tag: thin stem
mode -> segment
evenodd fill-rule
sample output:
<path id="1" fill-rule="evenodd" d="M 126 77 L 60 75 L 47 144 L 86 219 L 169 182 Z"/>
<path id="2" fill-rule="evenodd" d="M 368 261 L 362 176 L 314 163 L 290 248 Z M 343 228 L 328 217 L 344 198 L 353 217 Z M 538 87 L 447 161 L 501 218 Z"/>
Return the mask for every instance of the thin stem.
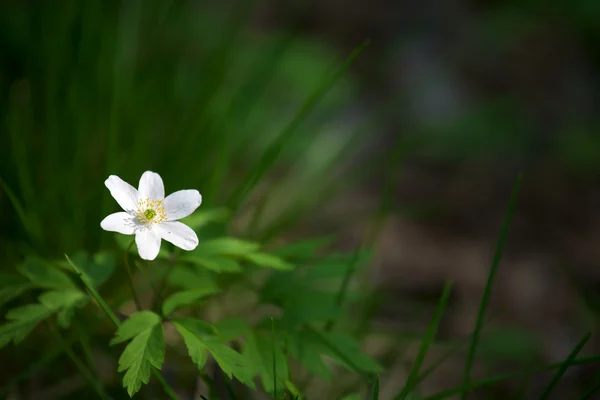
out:
<path id="1" fill-rule="evenodd" d="M 137 295 L 129 262 L 128 254 L 135 241 L 135 239 L 130 242 L 124 253 L 124 260 L 128 277 L 129 282 L 134 302 L 138 311 L 142 309 L 141 304 Z"/>

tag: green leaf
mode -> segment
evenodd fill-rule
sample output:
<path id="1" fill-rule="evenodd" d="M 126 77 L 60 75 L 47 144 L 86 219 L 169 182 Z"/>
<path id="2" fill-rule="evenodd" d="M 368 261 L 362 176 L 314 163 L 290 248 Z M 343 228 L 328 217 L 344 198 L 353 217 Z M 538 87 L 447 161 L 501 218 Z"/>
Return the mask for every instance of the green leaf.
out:
<path id="1" fill-rule="evenodd" d="M 189 289 L 210 288 L 215 290 L 219 289 L 214 277 L 214 273 L 203 268 L 190 267 L 186 265 L 176 265 L 168 276 L 167 281 L 169 285 L 185 289 Z"/>
<path id="2" fill-rule="evenodd" d="M 153 312 L 149 311 L 141 311 L 133 314 L 125 321 L 118 328 L 114 338 L 110 343 L 112 345 L 128 340 L 150 329 L 156 325 L 160 324 L 162 320 L 160 316 Z"/>
<path id="3" fill-rule="evenodd" d="M 59 325 L 63 328 L 67 328 L 70 324 L 71 319 L 74 314 L 76 309 L 84 306 L 88 302 L 89 298 L 82 292 L 76 289 L 68 289 L 60 291 L 57 290 L 45 292 L 38 297 L 41 304 L 53 311 L 58 311 L 57 320 Z"/>
<path id="4" fill-rule="evenodd" d="M 0 349 L 12 341 L 15 345 L 22 341 L 40 322 L 47 318 L 52 314 L 52 310 L 40 304 L 31 304 L 12 309 L 6 314 L 5 318 L 10 321 L 0 326 Z"/>
<path id="5" fill-rule="evenodd" d="M 219 338 L 224 342 L 228 342 L 238 338 L 247 336 L 251 332 L 251 328 L 249 324 L 244 320 L 238 317 L 229 317 L 220 320 L 214 324 L 219 333 Z"/>
<path id="6" fill-rule="evenodd" d="M 38 298 L 41 304 L 45 306 L 50 310 L 55 311 L 65 307 L 71 307 L 80 302 L 86 299 L 86 296 L 80 291 L 76 289 L 67 289 L 69 290 L 57 291 L 59 290 L 47 291 L 42 294 Z"/>
<path id="7" fill-rule="evenodd" d="M 172 321 L 180 335 L 181 335 L 188 350 L 190 357 L 199 370 L 202 370 L 207 360 L 207 350 L 202 339 L 203 337 L 213 335 L 216 333 L 215 328 L 208 324 L 197 319 L 187 318 L 180 318 Z"/>
<path id="8" fill-rule="evenodd" d="M 163 315 L 168 316 L 178 308 L 182 306 L 189 305 L 209 295 L 219 292 L 219 288 L 200 288 L 196 289 L 193 289 L 177 292 L 168 297 L 164 302 L 162 306 Z"/>
<path id="9" fill-rule="evenodd" d="M 118 372 L 126 371 L 123 380 L 123 386 L 126 387 L 129 395 L 131 397 L 140 390 L 142 384 L 148 383 L 152 367 L 160 370 L 164 361 L 165 351 L 165 342 L 162 327 L 158 322 L 155 325 L 147 327 L 136 335 L 130 343 L 126 347 L 119 359 L 119 363 Z"/>
<path id="10" fill-rule="evenodd" d="M 112 253 L 106 252 L 98 252 L 93 257 L 91 261 L 83 270 L 88 276 L 91 282 L 95 288 L 99 288 L 104 283 L 108 280 L 114 271 L 116 264 L 116 262 Z"/>
<path id="11" fill-rule="evenodd" d="M 252 376 L 259 374 L 263 388 L 269 393 L 273 393 L 275 388 L 274 383 L 275 377 L 272 365 L 276 366 L 277 387 L 283 387 L 289 376 L 288 364 L 284 353 L 278 345 L 273 346 L 273 341 L 270 334 L 256 332 L 252 332 L 246 338 L 243 354 L 246 361 L 246 365 L 251 369 Z M 274 362 L 274 355 L 275 357 L 275 365 Z"/>
<path id="12" fill-rule="evenodd" d="M 327 236 L 318 238 L 295 242 L 273 251 L 273 254 L 283 258 L 294 259 L 307 260 L 315 257 L 317 251 L 332 244 L 335 240 L 335 236 Z"/>
<path id="13" fill-rule="evenodd" d="M 234 256 L 241 257 L 255 252 L 260 248 L 259 244 L 231 237 L 220 237 L 200 243 L 192 253 L 195 254 L 205 256 Z"/>
<path id="14" fill-rule="evenodd" d="M 220 273 L 227 272 L 231 273 L 236 272 L 241 272 L 242 269 L 237 261 L 231 258 L 228 258 L 216 256 L 203 256 L 192 254 L 180 257 L 181 260 L 187 262 L 200 266 L 212 271 Z"/>
<path id="15" fill-rule="evenodd" d="M 291 380 L 285 380 L 284 382 L 285 386 L 295 399 L 302 399 L 302 396 L 300 391 Z"/>
<path id="16" fill-rule="evenodd" d="M 197 231 L 205 225 L 215 222 L 225 222 L 230 218 L 231 212 L 227 209 L 223 208 L 219 208 L 210 210 L 198 211 L 188 217 L 185 218 L 185 224 L 194 230 Z"/>
<path id="17" fill-rule="evenodd" d="M 352 371 L 360 373 L 381 373 L 384 369 L 378 362 L 363 352 L 359 343 L 351 335 L 341 332 L 321 332 L 317 335 L 321 337 L 325 354 L 333 359 L 341 365 Z"/>
<path id="18" fill-rule="evenodd" d="M 247 260 L 259 266 L 263 267 L 272 268 L 278 270 L 286 271 L 293 270 L 294 266 L 288 263 L 280 258 L 276 256 L 264 253 L 252 253 L 242 256 Z"/>
<path id="19" fill-rule="evenodd" d="M 187 318 L 189 319 L 175 319 L 173 322 L 177 330 L 182 336 L 192 359 L 198 365 L 197 360 L 202 361 L 201 355 L 198 355 L 196 348 L 201 345 L 211 354 L 221 369 L 229 378 L 234 377 L 250 387 L 255 388 L 250 371 L 244 363 L 244 358 L 237 352 L 224 344 L 215 337 L 210 335 L 206 328 L 207 325 L 201 321 Z"/>
<path id="20" fill-rule="evenodd" d="M 288 335 L 288 346 L 290 353 L 297 361 L 303 365 L 312 373 L 322 378 L 327 380 L 332 377 L 332 373 L 323 360 L 322 356 L 326 351 L 321 343 L 315 340 L 313 336 L 308 334 L 303 330 Z"/>
<path id="21" fill-rule="evenodd" d="M 298 324 L 310 322 L 324 322 L 337 319 L 344 315 L 344 311 L 337 303 L 337 297 L 335 293 L 329 293 L 308 289 L 289 292 L 283 301 L 284 315 L 282 319 L 282 324 Z"/>
<path id="22" fill-rule="evenodd" d="M 17 268 L 18 272 L 30 280 L 36 287 L 55 289 L 71 289 L 76 287 L 69 277 L 61 271 L 51 266 L 50 264 L 39 258 L 29 257 Z"/>
<path id="23" fill-rule="evenodd" d="M 33 285 L 26 283 L 22 283 L 12 286 L 7 286 L 1 289 L 0 290 L 0 307 L 12 300 L 33 287 Z"/>

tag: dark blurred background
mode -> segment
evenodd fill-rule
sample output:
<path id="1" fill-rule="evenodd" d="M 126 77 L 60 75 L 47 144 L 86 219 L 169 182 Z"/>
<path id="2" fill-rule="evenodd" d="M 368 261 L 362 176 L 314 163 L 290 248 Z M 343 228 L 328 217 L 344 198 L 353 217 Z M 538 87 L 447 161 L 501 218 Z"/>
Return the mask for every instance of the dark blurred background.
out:
<path id="1" fill-rule="evenodd" d="M 126 20 L 139 1 L 126 8 L 112 0 L 101 6 L 103 18 L 75 12 L 74 2 L 4 1 L 0 8 L 0 80 L 3 121 L 0 156 L 1 177 L 19 199 L 36 199 L 36 192 L 57 177 L 46 176 L 47 165 L 57 165 L 77 178 L 78 167 L 86 171 L 86 181 L 61 185 L 51 202 L 30 212 L 39 216 L 28 232 L 20 223 L 7 192 L 0 192 L 2 249 L 8 260 L 17 260 L 21 251 L 14 243 L 55 255 L 80 247 L 95 248 L 102 233 L 94 231 L 102 208 L 73 220 L 85 233 L 35 244 L 69 209 L 60 198 L 61 189 L 73 188 L 80 203 L 104 196 L 102 183 L 110 164 L 115 172 L 131 179 L 147 168 L 162 168 L 166 180 L 181 182 L 180 173 L 169 170 L 186 157 L 200 163 L 193 176 L 200 186 L 210 180 L 215 160 L 211 141 L 190 142 L 173 132 L 188 131 L 185 117 L 202 113 L 180 104 L 214 105 L 193 132 L 211 132 L 212 138 L 227 136 L 231 152 L 226 175 L 241 179 L 254 154 L 246 144 L 261 141 L 300 105 L 309 88 L 335 57 L 342 58 L 367 39 L 371 42 L 298 136 L 298 148 L 275 169 L 273 181 L 302 155 L 300 170 L 330 157 L 343 172 L 332 175 L 331 182 L 350 181 L 343 194 L 319 203 L 318 195 L 329 183 L 314 188 L 310 173 L 302 179 L 309 208 L 279 236 L 286 238 L 332 231 L 340 232 L 340 248 L 352 248 L 363 240 L 367 219 L 380 205 L 381 193 L 389 179 L 394 183 L 386 221 L 379 235 L 369 276 L 376 294 L 367 349 L 392 365 L 381 378 L 383 400 L 400 390 L 417 348 L 409 332 L 422 332 L 447 278 L 455 282 L 451 303 L 442 323 L 441 340 L 463 340 L 471 333 L 513 184 L 519 172 L 523 173 L 522 189 L 493 292 L 481 353 L 488 357 L 476 365 L 478 375 L 509 370 L 517 363 L 561 361 L 568 355 L 583 333 L 597 328 L 597 320 L 588 310 L 600 304 L 600 137 L 597 133 L 600 96 L 600 1 L 593 0 L 557 1 L 377 0 L 255 1 L 252 6 L 233 1 L 173 3 L 165 14 L 146 10 L 147 19 Z M 230 78 L 217 75 L 224 65 L 251 70 L 252 61 L 269 57 L 292 27 L 296 44 L 258 112 L 238 123 L 214 97 L 199 100 L 189 89 L 196 73 L 203 76 L 198 86 L 210 92 L 212 80 L 222 79 L 222 93 L 236 92 Z M 598 367 L 573 368 L 561 382 L 553 399 L 576 399 L 600 376 Z M 422 384 L 426 395 L 461 383 L 464 359 L 457 355 L 447 360 Z M 63 63 L 70 50 L 60 33 L 67 24 L 94 45 L 80 47 L 73 63 Z M 243 32 L 236 32 L 236 51 L 215 61 L 217 51 L 244 15 L 246 5 L 250 15 Z M 481 399 L 517 398 L 519 381 L 480 391 Z M 534 399 L 551 375 L 533 376 L 528 397 Z M 183 23 L 162 23 L 159 15 L 174 15 L 177 9 L 185 10 Z M 354 144 L 352 153 L 335 159 L 327 149 Z M 24 153 L 32 180 L 24 185 L 20 152 Z M 600 343 L 594 336 L 581 355 L 597 353 Z M 184 156 L 175 156 L 186 143 L 205 147 L 196 154 L 190 148 Z M 221 189 L 208 193 L 207 202 L 217 205 L 223 197 Z M 122 133 L 116 143 L 106 138 L 114 123 Z M 318 124 L 320 142 L 302 145 Z M 368 169 L 368 176 L 351 181 L 352 171 Z M 124 39 L 113 44 L 107 32 L 120 32 Z M 279 200 L 274 200 L 270 213 L 276 220 Z M 131 24 L 140 24 L 139 37 L 132 36 Z M 55 128 L 56 142 L 41 127 Z M 251 93 L 241 106 L 253 103 L 251 87 L 243 86 Z M 111 106 L 122 108 L 116 123 Z M 48 103 L 64 101 L 56 113 Z M 59 122 L 78 118 L 77 127 Z M 279 193 L 283 205 L 292 194 Z M 166 148 L 146 142 L 169 142 Z M 23 111 L 32 101 L 40 104 Z"/>

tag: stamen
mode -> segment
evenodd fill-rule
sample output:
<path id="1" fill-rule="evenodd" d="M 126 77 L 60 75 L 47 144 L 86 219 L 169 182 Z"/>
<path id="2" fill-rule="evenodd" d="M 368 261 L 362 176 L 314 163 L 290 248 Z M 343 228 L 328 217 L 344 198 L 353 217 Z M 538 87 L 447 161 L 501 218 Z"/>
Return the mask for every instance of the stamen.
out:
<path id="1" fill-rule="evenodd" d="M 157 224 L 166 220 L 166 214 L 162 200 L 154 200 L 147 198 L 146 199 L 142 199 L 138 201 L 137 217 L 140 222 L 147 225 L 149 227 L 153 224 Z"/>

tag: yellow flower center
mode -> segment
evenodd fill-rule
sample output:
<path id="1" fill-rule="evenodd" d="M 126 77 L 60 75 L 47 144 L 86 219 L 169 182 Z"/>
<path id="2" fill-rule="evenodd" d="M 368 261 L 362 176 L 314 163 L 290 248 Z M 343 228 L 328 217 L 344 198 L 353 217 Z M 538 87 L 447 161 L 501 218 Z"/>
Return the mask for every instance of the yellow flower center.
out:
<path id="1" fill-rule="evenodd" d="M 139 200 L 138 205 L 137 216 L 139 221 L 144 224 L 149 225 L 156 224 L 167 220 L 165 211 L 164 206 L 162 200 L 154 200 L 147 198 L 145 199 Z"/>

